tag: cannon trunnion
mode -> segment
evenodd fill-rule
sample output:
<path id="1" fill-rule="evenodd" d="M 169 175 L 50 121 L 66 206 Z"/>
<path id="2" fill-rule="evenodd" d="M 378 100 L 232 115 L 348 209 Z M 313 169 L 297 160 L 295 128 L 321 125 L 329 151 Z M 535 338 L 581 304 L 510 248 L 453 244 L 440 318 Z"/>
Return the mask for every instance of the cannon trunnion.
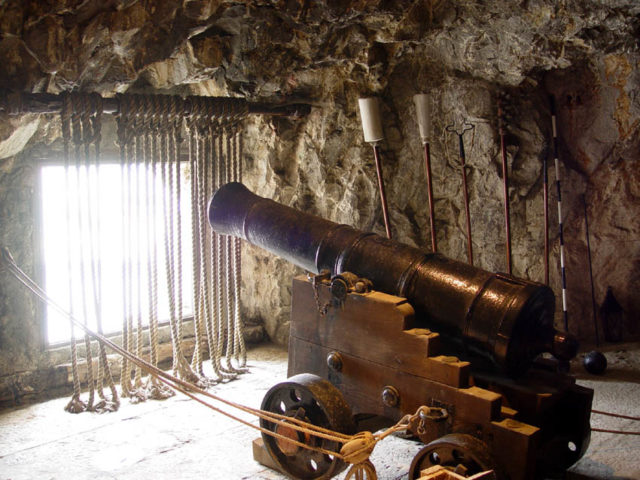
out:
<path id="1" fill-rule="evenodd" d="M 210 200 L 209 221 L 218 233 L 238 236 L 319 275 L 293 279 L 288 381 L 273 387 L 263 400 L 263 408 L 305 418 L 324 427 L 348 433 L 397 420 L 420 409 L 420 420 L 411 425 L 410 431 L 427 445 L 415 458 L 410 472 L 416 479 L 421 469 L 440 462 L 470 474 L 483 469 L 495 469 L 499 478 L 515 480 L 558 475 L 580 458 L 589 444 L 592 391 L 576 385 L 574 379 L 533 361 L 541 352 L 550 352 L 563 361 L 575 356 L 576 341 L 553 328 L 554 298 L 549 287 L 499 274 L 493 274 L 453 260 L 304 213 L 257 196 L 236 182 L 221 187 Z M 266 447 L 277 466 L 295 478 L 329 478 L 340 471 L 341 463 L 327 455 L 315 457 L 264 436 Z"/>

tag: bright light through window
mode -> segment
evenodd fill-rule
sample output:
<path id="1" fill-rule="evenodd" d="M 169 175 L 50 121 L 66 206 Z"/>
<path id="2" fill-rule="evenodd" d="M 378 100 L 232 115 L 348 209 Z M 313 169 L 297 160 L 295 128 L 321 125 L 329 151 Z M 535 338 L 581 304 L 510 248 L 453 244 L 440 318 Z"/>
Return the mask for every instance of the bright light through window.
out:
<path id="1" fill-rule="evenodd" d="M 89 326 L 96 329 L 96 292 L 99 300 L 97 307 L 101 313 L 104 334 L 121 331 L 125 313 L 123 295 L 129 296 L 129 311 L 135 325 L 140 314 L 144 325 L 148 325 L 151 285 L 149 271 L 153 263 L 153 244 L 157 253 L 157 307 L 159 322 L 168 321 L 169 316 L 164 229 L 165 222 L 163 197 L 169 193 L 162 183 L 158 168 L 155 184 L 156 194 L 155 209 L 151 203 L 153 182 L 147 180 L 145 166 L 131 167 L 131 184 L 125 188 L 123 201 L 122 174 L 120 166 L 115 164 L 102 164 L 97 171 L 92 167 L 87 176 L 85 168 L 70 168 L 67 176 L 64 166 L 44 166 L 41 170 L 45 288 L 49 296 L 81 320 L 86 319 Z M 191 206 L 188 165 L 183 165 L 181 178 L 182 254 L 181 263 L 183 283 L 183 316 L 192 313 L 192 267 Z M 47 311 L 48 344 L 68 342 L 70 338 L 70 325 L 67 319 L 49 307 Z M 99 223 L 100 238 L 91 249 L 90 224 L 96 232 Z M 124 292 L 123 265 L 130 279 L 131 288 Z M 123 218 L 128 220 L 129 227 L 123 229 Z M 99 281 L 94 282 L 98 271 L 102 272 Z M 129 203 L 132 207 L 130 218 L 127 213 Z M 73 305 L 70 309 L 70 287 Z M 76 338 L 82 333 L 76 328 Z M 123 249 L 123 234 L 126 240 Z M 96 261 L 91 261 L 91 253 Z"/>

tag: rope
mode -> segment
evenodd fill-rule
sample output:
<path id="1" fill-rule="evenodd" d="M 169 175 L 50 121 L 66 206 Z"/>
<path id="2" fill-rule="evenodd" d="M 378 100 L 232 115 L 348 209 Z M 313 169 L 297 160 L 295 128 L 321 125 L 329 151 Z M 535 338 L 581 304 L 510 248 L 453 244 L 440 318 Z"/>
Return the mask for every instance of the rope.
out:
<path id="1" fill-rule="evenodd" d="M 242 140 L 238 126 L 249 110 L 244 99 L 133 95 L 118 95 L 117 140 L 120 151 L 120 168 L 122 221 L 121 246 L 124 258 L 122 264 L 122 349 L 137 357 L 141 357 L 143 345 L 143 319 L 147 319 L 149 327 L 149 362 L 154 367 L 158 361 L 158 304 L 159 292 L 157 239 L 163 237 L 169 318 L 173 353 L 173 372 L 175 376 L 201 386 L 235 378 L 246 370 L 246 355 L 240 315 L 241 246 L 239 241 L 211 235 L 206 227 L 208 195 L 223 182 L 241 179 Z M 75 148 L 75 181 L 78 193 L 67 199 L 68 267 L 70 273 L 79 272 L 82 285 L 82 318 L 86 321 L 95 313 L 95 329 L 102 335 L 102 296 L 101 193 L 99 180 L 102 98 L 96 94 L 64 94 L 61 112 L 65 150 L 66 190 L 71 193 L 71 146 Z M 190 153 L 193 249 L 194 323 L 196 342 L 193 356 L 188 363 L 183 351 L 183 302 L 182 173 L 179 155 L 181 142 L 180 133 L 185 112 L 189 112 L 188 128 Z M 118 395 L 108 364 L 104 344 L 100 343 L 95 373 L 89 337 L 85 334 L 89 399 L 86 404 L 80 400 L 81 386 L 78 370 L 76 339 L 72 338 L 71 347 L 74 393 L 68 409 L 76 411 L 117 408 Z M 121 396 L 140 401 L 149 397 L 164 398 L 169 390 L 152 375 L 145 383 L 142 368 L 127 356 L 123 356 L 121 366 Z M 216 377 L 205 378 L 202 365 L 206 345 Z M 74 315 L 74 295 L 70 288 L 68 309 Z M 78 225 L 81 237 L 71 238 L 73 222 Z M 76 265 L 71 254 L 76 249 L 83 261 Z M 157 180 L 162 182 L 166 193 L 158 197 Z M 107 383 L 111 390 L 111 400 L 105 396 L 104 388 Z M 162 216 L 163 228 L 156 225 L 156 213 Z M 95 390 L 101 400 L 94 406 Z M 70 321 L 72 333 L 78 327 Z"/>
<path id="2" fill-rule="evenodd" d="M 170 320 L 170 327 L 172 336 L 173 352 L 173 364 L 172 368 L 174 375 L 178 375 L 178 345 L 179 339 L 175 316 L 175 300 L 173 268 L 173 252 L 171 238 L 173 232 L 172 227 L 172 196 L 164 194 L 163 199 L 164 238 L 165 260 L 165 271 L 167 282 Z M 162 182 L 166 192 L 167 187 L 172 192 L 171 168 L 168 165 L 168 155 L 167 150 L 168 132 L 164 128 L 161 134 L 161 148 L 160 155 Z M 167 113 L 165 109 L 163 112 L 165 123 L 167 120 Z"/>
<path id="3" fill-rule="evenodd" d="M 100 162 L 101 118 L 103 109 L 102 98 L 97 93 L 82 97 L 87 116 L 84 120 L 83 133 L 85 145 L 85 159 L 87 206 L 87 218 L 89 226 L 89 253 L 91 260 L 91 268 L 96 326 L 99 333 L 103 333 L 101 301 L 102 285 L 101 240 L 101 224 L 100 220 L 101 194 L 100 183 L 98 179 L 98 171 Z M 94 406 L 95 410 L 100 412 L 117 410 L 119 406 L 118 395 L 108 362 L 104 345 L 99 342 L 98 362 L 97 391 L 101 400 Z M 90 145 L 94 145 L 93 175 L 91 175 Z M 104 384 L 105 378 L 111 393 L 111 400 L 104 395 Z M 95 200 L 92 202 L 91 192 L 95 192 Z"/>
<path id="4" fill-rule="evenodd" d="M 217 341 L 220 346 L 224 345 L 225 339 L 225 333 L 227 336 L 227 349 L 228 347 L 228 335 L 230 314 L 229 291 L 230 293 L 229 276 L 229 245 L 230 237 L 221 234 L 218 238 L 217 285 L 218 283 L 217 298 L 217 308 L 218 312 L 217 325 Z M 229 172 L 229 156 L 225 154 L 224 146 L 225 144 L 224 128 L 220 128 L 218 139 L 218 150 L 219 168 L 218 172 L 220 185 L 230 181 Z M 226 367 L 221 366 L 222 349 L 221 347 L 216 359 L 218 367 L 225 372 L 230 374 L 234 372 L 226 361 Z M 226 319 L 226 323 L 223 328 L 223 319 Z"/>
<path id="5" fill-rule="evenodd" d="M 197 164 L 195 154 L 195 150 L 197 145 L 193 134 L 190 134 L 188 144 L 189 165 L 191 174 L 191 204 L 192 254 L 193 314 L 194 323 L 195 345 L 191 365 L 195 372 L 204 378 L 203 366 L 202 349 L 204 339 L 201 337 L 206 334 L 203 330 L 203 306 L 199 292 L 200 288 L 200 277 L 199 266 L 201 257 L 199 248 L 200 236 L 199 223 L 197 220 L 199 213 L 199 204 L 197 200 Z"/>
<path id="6" fill-rule="evenodd" d="M 233 255 L 232 249 L 233 243 L 233 238 L 227 237 L 226 241 L 225 270 L 226 274 L 225 281 L 225 292 L 227 303 L 226 331 L 227 335 L 226 342 L 226 350 L 225 354 L 226 360 L 226 368 L 233 373 L 235 370 L 231 362 L 234 337 L 233 327 L 234 325 L 233 321 L 235 314 L 234 309 L 235 305 L 232 298 L 233 294 L 233 286 L 234 282 L 233 275 L 233 267 L 232 263 Z M 231 181 L 233 177 L 234 166 L 233 163 L 234 159 L 232 154 L 230 130 L 228 126 L 223 132 L 226 142 L 226 150 L 227 156 L 226 169 L 226 177 L 227 181 Z"/>
<path id="7" fill-rule="evenodd" d="M 144 205 L 146 222 L 146 254 L 147 293 L 148 309 L 147 313 L 149 328 L 149 355 L 151 364 L 157 367 L 158 357 L 158 337 L 157 300 L 157 262 L 156 243 L 155 206 L 156 200 L 155 177 L 155 154 L 154 133 L 156 129 L 156 112 L 152 109 L 152 98 L 148 96 L 144 98 L 145 110 L 145 123 L 142 133 L 143 137 L 145 184 L 145 201 Z M 149 398 L 161 399 L 167 397 L 162 390 L 159 382 L 153 377 L 148 378 L 145 388 L 145 395 Z"/>
<path id="8" fill-rule="evenodd" d="M 207 329 L 210 340 L 210 354 L 212 363 L 217 374 L 222 377 L 220 336 L 222 317 L 222 298 L 220 265 L 222 261 L 220 246 L 220 236 L 214 232 L 209 238 L 209 259 L 207 263 L 209 274 L 205 274 L 208 281 L 203 290 L 208 294 L 210 301 L 211 318 L 207 318 Z M 221 164 L 224 160 L 217 148 L 217 132 L 210 123 L 207 132 L 207 142 L 210 151 L 209 166 L 206 172 L 213 190 L 217 189 L 219 182 L 219 176 L 218 171 Z"/>
<path id="9" fill-rule="evenodd" d="M 127 242 L 129 246 L 129 254 L 127 276 L 128 292 L 129 298 L 127 314 L 127 343 L 130 352 L 135 351 L 136 355 L 140 355 L 139 343 L 137 340 L 140 336 L 139 328 L 141 323 L 139 309 L 140 301 L 140 294 L 139 284 L 134 284 L 134 278 L 139 278 L 139 249 L 138 234 L 134 243 L 134 228 L 139 229 L 139 211 L 134 206 L 134 199 L 137 204 L 138 176 L 138 171 L 140 144 L 138 135 L 141 127 L 138 97 L 134 94 L 126 98 L 131 114 L 131 127 L 133 131 L 130 148 L 134 155 L 129 160 L 127 167 L 128 174 L 127 179 L 127 209 L 128 213 Z M 141 373 L 138 366 L 134 362 L 132 379 L 130 367 L 127 373 L 127 378 L 132 386 L 129 392 L 129 397 L 133 403 L 146 400 L 141 383 Z M 134 315 L 136 319 L 136 326 L 134 329 Z"/>
<path id="10" fill-rule="evenodd" d="M 230 239 L 225 236 L 218 236 L 218 253 L 219 257 L 216 266 L 218 287 L 217 292 L 216 321 L 216 330 L 215 334 L 216 338 L 215 363 L 217 368 L 221 371 L 224 378 L 233 378 L 239 373 L 232 368 L 230 364 L 230 359 L 228 350 L 229 346 L 229 338 L 228 333 L 232 327 L 231 322 L 231 312 L 229 274 L 229 267 L 228 263 L 229 255 L 229 245 Z M 230 161 L 229 156 L 225 156 L 222 150 L 223 133 L 220 130 L 218 157 L 219 169 L 223 169 Z M 226 343 L 226 356 L 225 367 L 222 364 L 223 349 L 225 345 L 225 331 L 227 332 Z M 203 191 L 203 206 L 206 205 L 206 195 Z M 203 223 L 206 219 L 203 214 Z M 229 177 L 225 177 L 226 182 Z"/>
<path id="11" fill-rule="evenodd" d="M 151 293 L 149 311 L 150 357 L 152 365 L 157 366 L 158 354 L 158 314 L 157 310 L 158 300 L 158 256 L 156 239 L 158 238 L 156 219 L 157 215 L 157 182 L 158 178 L 157 165 L 157 159 L 159 155 L 159 148 L 162 123 L 161 105 L 158 96 L 147 97 L 147 108 L 151 110 L 149 129 L 148 133 L 151 143 L 151 172 L 147 172 L 151 179 L 152 186 L 151 193 L 151 211 L 152 227 L 149 233 L 152 259 L 151 266 L 151 279 L 150 283 Z M 147 394 L 149 398 L 164 399 L 174 395 L 173 391 L 159 381 L 157 377 L 151 375 L 147 385 Z"/>
<path id="12" fill-rule="evenodd" d="M 61 113 L 61 125 L 63 141 L 65 180 L 65 187 L 66 197 L 65 208 L 67 231 L 67 268 L 69 276 L 68 279 L 68 300 L 69 310 L 73 316 L 74 309 L 73 305 L 72 270 L 71 253 L 72 249 L 71 220 L 70 204 L 71 205 L 69 182 L 70 158 L 71 125 L 71 114 L 72 110 L 71 99 L 69 95 L 64 94 Z M 86 410 L 86 405 L 81 399 L 81 389 L 78 369 L 77 348 L 77 344 L 75 336 L 75 324 L 70 319 L 70 332 L 71 338 L 70 342 L 72 369 L 73 393 L 72 397 L 69 402 L 65 407 L 65 410 L 71 413 L 79 413 Z"/>
<path id="13" fill-rule="evenodd" d="M 81 290 L 81 301 L 83 318 L 86 325 L 88 317 L 88 311 L 86 285 L 86 264 L 85 243 L 89 243 L 82 236 L 85 232 L 80 227 L 83 223 L 83 205 L 87 208 L 83 196 L 88 196 L 88 178 L 85 184 L 85 195 L 83 195 L 80 171 L 80 152 L 83 145 L 85 146 L 84 153 L 88 157 L 88 151 L 85 140 L 86 135 L 83 129 L 89 121 L 86 115 L 86 106 L 81 97 L 77 96 L 72 98 L 73 111 L 71 117 L 72 133 L 72 137 L 75 149 L 75 167 L 77 191 L 76 200 L 78 206 L 76 220 L 79 233 L 80 231 L 79 248 L 80 263 L 79 267 Z M 93 369 L 93 359 L 90 340 L 89 336 L 85 333 L 84 337 L 85 349 L 85 355 L 87 371 L 87 381 L 89 392 L 89 397 L 87 401 L 87 410 L 92 410 L 95 398 L 95 389 Z M 85 158 L 85 164 L 89 161 Z"/>
<path id="14" fill-rule="evenodd" d="M 129 197 L 128 193 L 130 154 L 133 130 L 132 125 L 132 115 L 130 111 L 130 103 L 125 96 L 119 94 L 120 113 L 117 118 L 117 133 L 120 150 L 121 196 L 122 220 L 121 225 L 122 229 L 121 242 L 123 257 L 121 272 L 122 276 L 122 300 L 123 304 L 122 331 L 122 345 L 125 350 L 130 350 L 129 335 L 129 316 L 130 290 L 128 282 L 129 277 L 128 273 L 130 265 L 130 242 L 128 242 L 128 232 L 130 225 Z M 131 382 L 131 369 L 127 358 L 123 357 L 121 365 L 121 374 L 120 379 L 122 397 L 130 397 L 133 390 Z"/>
<path id="15" fill-rule="evenodd" d="M 177 111 L 177 107 L 176 96 L 171 96 L 170 101 L 170 134 L 171 160 L 175 169 L 175 192 L 174 196 L 175 208 L 175 231 L 173 237 L 176 243 L 175 258 L 175 270 L 177 305 L 177 317 L 178 337 L 180 342 L 183 336 L 183 290 L 182 267 L 182 229 L 181 196 L 181 172 L 178 145 L 180 141 L 178 129 L 178 123 L 176 115 Z"/>
<path id="16" fill-rule="evenodd" d="M 640 417 L 630 416 L 615 413 L 597 410 L 591 410 L 592 415 L 593 414 L 597 414 L 609 416 L 619 418 L 627 419 L 636 421 L 640 421 Z"/>
<path id="17" fill-rule="evenodd" d="M 591 431 L 598 432 L 617 434 L 626 435 L 640 435 L 640 431 L 629 431 L 611 430 L 607 429 L 591 428 Z"/>
<path id="18" fill-rule="evenodd" d="M 140 170 L 145 156 L 143 135 L 141 135 L 141 130 L 144 126 L 144 111 L 141 107 L 142 99 L 138 96 L 133 96 L 136 114 L 134 125 L 134 130 L 137 134 L 135 138 L 135 152 L 134 163 L 131 167 L 134 172 L 133 190 L 129 194 L 134 198 L 136 207 L 133 211 L 135 215 L 133 222 L 136 228 L 135 237 L 135 286 L 136 321 L 135 340 L 135 352 L 136 356 L 141 356 L 142 352 L 142 334 L 143 330 L 142 323 L 142 292 L 141 283 L 142 279 L 141 250 L 141 236 L 142 214 L 141 210 L 142 196 L 140 185 Z M 137 393 L 135 400 L 146 400 L 146 395 L 143 388 L 142 381 L 142 372 L 140 368 L 136 368 L 134 378 L 134 387 Z"/>
<path id="19" fill-rule="evenodd" d="M 591 413 L 596 414 L 618 418 L 630 420 L 635 421 L 640 421 L 640 417 L 624 415 L 615 413 L 598 410 L 592 410 Z M 640 435 L 640 431 L 627 431 L 608 429 L 592 428 L 591 431 L 607 433 L 626 435 Z"/>
<path id="20" fill-rule="evenodd" d="M 204 127 L 196 127 L 195 134 L 199 140 L 196 161 L 196 173 L 197 177 L 194 183 L 195 192 L 194 197 L 194 213 L 197 217 L 194 222 L 198 229 L 198 285 L 201 310 L 210 358 L 215 358 L 219 349 L 212 330 L 213 305 L 210 285 L 211 277 L 209 270 L 210 264 L 207 260 L 207 254 L 211 254 L 211 239 L 206 235 L 207 229 L 207 209 L 206 198 L 207 192 L 211 192 L 213 183 L 210 177 L 210 171 L 214 161 L 213 157 L 210 131 Z M 233 378 L 227 377 L 221 373 L 213 361 L 216 382 Z"/>
<path id="21" fill-rule="evenodd" d="M 239 366 L 240 371 L 245 371 L 247 356 L 240 316 L 241 266 L 241 245 L 239 237 L 233 237 L 233 264 L 234 296 L 235 301 L 234 312 L 235 313 L 234 320 L 234 356 Z M 234 133 L 235 138 L 233 155 L 236 168 L 235 181 L 242 182 L 242 146 L 241 135 L 237 127 Z"/>
<path id="22" fill-rule="evenodd" d="M 171 123 L 175 119 L 176 109 L 175 101 L 172 102 L 166 98 L 159 98 L 164 121 L 161 142 L 162 184 L 168 189 L 169 194 L 164 196 L 164 221 L 165 271 L 167 279 L 170 316 L 170 325 L 173 348 L 173 370 L 174 374 L 195 383 L 199 380 L 184 357 L 181 345 L 182 336 L 181 327 L 181 319 L 178 319 L 178 309 L 182 308 L 182 298 L 176 302 L 176 293 L 181 297 L 181 279 L 176 288 L 176 254 L 173 243 L 175 229 L 180 229 L 179 224 L 176 228 L 176 214 L 177 204 L 173 162 L 177 162 L 176 131 L 178 127 L 177 123 Z M 181 272 L 181 266 L 177 269 Z"/>
<path id="23" fill-rule="evenodd" d="M 348 435 L 308 423 L 296 418 L 249 407 L 224 399 L 158 368 L 143 359 L 132 354 L 105 337 L 95 332 L 66 311 L 53 300 L 27 275 L 16 265 L 8 250 L 3 248 L 1 258 L 11 274 L 27 288 L 83 330 L 85 334 L 104 344 L 149 374 L 156 377 L 166 385 L 180 392 L 197 402 L 244 425 L 257 430 L 265 434 L 291 443 L 299 447 L 330 455 L 353 465 L 346 478 L 350 478 L 367 473 L 370 478 L 375 478 L 375 470 L 369 460 L 370 455 L 377 443 L 393 433 L 406 430 L 411 422 L 419 418 L 420 410 L 411 416 L 406 416 L 395 425 L 380 433 L 362 432 L 355 435 Z M 281 425 L 307 435 L 343 444 L 339 453 L 308 443 L 302 443 L 250 422 L 195 395 L 203 396 L 234 409 L 274 424 Z"/>
<path id="24" fill-rule="evenodd" d="M 202 313 L 205 319 L 205 325 L 207 330 L 208 348 L 215 374 L 220 380 L 229 380 L 235 378 L 233 375 L 229 375 L 220 368 L 220 346 L 213 328 L 214 322 L 211 321 L 212 309 L 212 304 L 210 296 L 210 289 L 207 284 L 207 279 L 210 278 L 207 274 L 207 266 L 206 257 L 208 249 L 207 250 L 206 237 L 202 234 L 205 232 L 206 212 L 206 193 L 208 189 L 207 173 L 206 161 L 207 157 L 204 146 L 209 143 L 207 138 L 201 138 L 196 130 L 195 134 L 198 141 L 198 147 L 196 159 L 197 165 L 196 173 L 197 177 L 197 196 L 196 200 L 197 206 L 196 210 L 199 235 L 199 246 L 200 260 L 199 264 L 200 278 L 200 293 L 201 297 Z M 199 145 L 201 140 L 204 145 Z"/>

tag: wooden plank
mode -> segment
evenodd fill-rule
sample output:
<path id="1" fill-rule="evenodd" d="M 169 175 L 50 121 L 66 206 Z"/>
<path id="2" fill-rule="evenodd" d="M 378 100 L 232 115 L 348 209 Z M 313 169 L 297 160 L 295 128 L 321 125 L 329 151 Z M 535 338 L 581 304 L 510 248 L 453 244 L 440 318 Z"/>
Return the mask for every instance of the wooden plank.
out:
<path id="1" fill-rule="evenodd" d="M 343 393 L 354 414 L 375 414 L 397 421 L 405 415 L 415 413 L 420 406 L 440 406 L 448 410 L 450 417 L 446 422 L 446 429 L 435 429 L 433 440 L 444 433 L 455 432 L 470 433 L 482 437 L 492 421 L 500 419 L 501 396 L 492 392 L 475 387 L 465 388 L 456 388 L 342 352 L 343 367 L 340 372 L 329 370 L 325 359 L 330 349 L 291 336 L 289 351 L 289 375 L 306 372 L 313 373 L 329 380 Z M 395 408 L 384 405 L 381 395 L 385 386 L 393 386 L 399 393 L 399 403 Z"/>
<path id="2" fill-rule="evenodd" d="M 416 324 L 413 308 L 405 299 L 380 292 L 361 294 L 350 293 L 341 305 L 333 301 L 327 284 L 319 284 L 317 301 L 311 283 L 304 277 L 296 277 L 293 282 L 293 296 L 290 337 L 325 347 L 332 351 L 344 352 L 357 357 L 375 359 L 376 363 L 452 386 L 467 387 L 469 377 L 469 364 L 454 357 L 440 355 L 440 335 Z M 317 303 L 330 306 L 325 316 L 319 314 Z"/>

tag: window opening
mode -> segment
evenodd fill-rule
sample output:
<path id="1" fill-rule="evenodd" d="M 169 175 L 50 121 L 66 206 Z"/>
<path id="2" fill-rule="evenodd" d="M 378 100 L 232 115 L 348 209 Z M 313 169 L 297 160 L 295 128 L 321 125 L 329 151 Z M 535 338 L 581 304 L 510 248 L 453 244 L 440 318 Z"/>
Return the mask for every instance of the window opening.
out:
<path id="1" fill-rule="evenodd" d="M 73 311 L 78 318 L 86 318 L 89 326 L 96 328 L 96 308 L 100 309 L 104 334 L 122 332 L 124 309 L 124 294 L 129 296 L 129 311 L 136 319 L 139 312 L 144 326 L 148 325 L 150 301 L 152 259 L 154 246 L 157 257 L 157 316 L 160 322 L 168 322 L 169 318 L 165 251 L 164 243 L 166 197 L 170 196 L 169 185 L 163 184 L 159 166 L 154 178 L 151 165 L 140 163 L 126 168 L 124 183 L 121 165 L 103 162 L 99 167 L 72 166 L 67 170 L 63 165 L 48 165 L 41 167 L 42 205 L 42 224 L 45 289 L 55 301 Z M 190 173 L 189 163 L 181 164 L 180 191 L 182 246 L 182 292 L 183 318 L 193 314 L 191 202 Z M 68 342 L 71 335 L 69 321 L 49 306 L 46 311 L 47 343 L 52 346 Z M 100 224 L 99 235 L 90 249 L 89 219 Z M 130 291 L 123 292 L 123 271 L 130 277 Z M 96 291 L 101 302 L 96 306 L 92 300 Z M 81 338 L 83 334 L 76 328 L 74 337 Z M 150 192 L 155 186 L 156 194 L 154 203 Z M 128 222 L 123 222 L 123 215 L 129 216 Z M 129 203 L 136 208 L 126 208 Z"/>

